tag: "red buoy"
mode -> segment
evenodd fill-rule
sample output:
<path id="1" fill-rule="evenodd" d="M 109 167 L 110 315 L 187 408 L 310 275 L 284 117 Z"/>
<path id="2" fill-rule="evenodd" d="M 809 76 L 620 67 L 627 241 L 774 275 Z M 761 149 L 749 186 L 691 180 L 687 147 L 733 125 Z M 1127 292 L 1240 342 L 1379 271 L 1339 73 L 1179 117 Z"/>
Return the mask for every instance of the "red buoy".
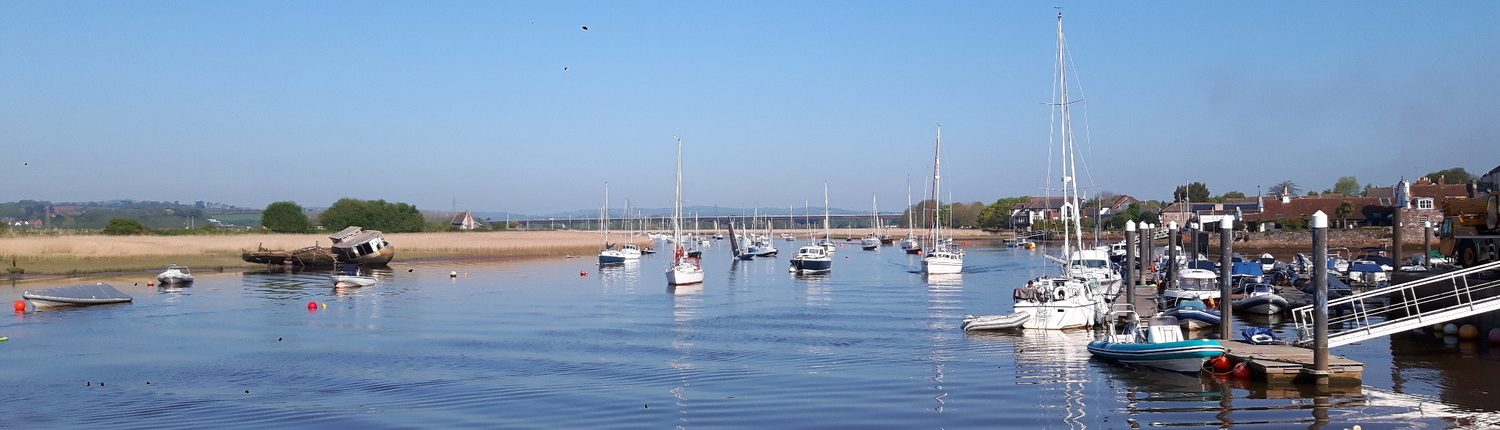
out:
<path id="1" fill-rule="evenodd" d="M 14 303 L 14 311 L 17 313 L 25 313 L 26 309 L 26 304 L 25 300 L 16 300 Z"/>
<path id="2" fill-rule="evenodd" d="M 1249 379 L 1251 375 L 1250 369 L 1248 367 L 1245 363 L 1241 362 L 1241 363 L 1236 364 L 1232 372 L 1233 377 L 1237 379 Z"/>
<path id="3" fill-rule="evenodd" d="M 580 270 L 579 274 L 580 276 L 581 277 L 587 277 L 589 272 L 585 270 Z"/>
<path id="4" fill-rule="evenodd" d="M 318 303 L 314 301 L 309 301 L 306 307 L 310 310 L 314 310 L 318 309 Z"/>
<path id="5" fill-rule="evenodd" d="M 1224 373 L 1229 371 L 1231 367 L 1229 359 L 1225 356 L 1220 356 L 1209 360 L 1215 373 Z"/>

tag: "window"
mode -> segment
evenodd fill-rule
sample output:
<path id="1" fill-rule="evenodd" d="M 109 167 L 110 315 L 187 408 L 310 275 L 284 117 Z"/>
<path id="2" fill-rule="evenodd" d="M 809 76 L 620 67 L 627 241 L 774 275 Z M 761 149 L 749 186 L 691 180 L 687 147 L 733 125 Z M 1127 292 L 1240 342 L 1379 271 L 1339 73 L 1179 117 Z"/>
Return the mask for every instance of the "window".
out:
<path id="1" fill-rule="evenodd" d="M 1417 198 L 1416 201 L 1416 208 L 1429 210 L 1434 209 L 1434 202 L 1432 198 Z"/>

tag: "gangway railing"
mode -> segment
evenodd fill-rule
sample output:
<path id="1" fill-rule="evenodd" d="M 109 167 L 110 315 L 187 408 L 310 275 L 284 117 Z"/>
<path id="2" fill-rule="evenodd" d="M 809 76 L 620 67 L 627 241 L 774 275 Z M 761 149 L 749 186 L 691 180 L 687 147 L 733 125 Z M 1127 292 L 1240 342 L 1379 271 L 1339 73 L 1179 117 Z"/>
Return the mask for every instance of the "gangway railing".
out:
<path id="1" fill-rule="evenodd" d="M 1500 279 L 1485 279 L 1485 272 L 1500 270 L 1500 261 L 1490 263 L 1388 287 L 1371 290 L 1328 301 L 1328 309 L 1344 311 L 1337 315 L 1329 314 L 1329 347 L 1336 347 L 1492 311 L 1500 310 Z M 1312 341 L 1314 304 L 1294 309 L 1294 323 L 1301 337 L 1298 344 L 1310 345 Z M 1419 288 L 1429 293 L 1422 296 Z"/>

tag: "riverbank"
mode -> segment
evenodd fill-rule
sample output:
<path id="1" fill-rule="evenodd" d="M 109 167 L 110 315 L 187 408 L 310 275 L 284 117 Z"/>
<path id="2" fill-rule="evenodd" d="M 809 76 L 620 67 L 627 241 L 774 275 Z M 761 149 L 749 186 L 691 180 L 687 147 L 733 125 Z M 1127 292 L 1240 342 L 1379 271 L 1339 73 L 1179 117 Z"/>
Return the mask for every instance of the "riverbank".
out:
<path id="1" fill-rule="evenodd" d="M 0 266 L 14 270 L 0 271 L 0 276 L 68 275 L 159 270 L 170 264 L 182 264 L 202 271 L 261 266 L 241 261 L 241 252 L 262 247 L 269 249 L 292 249 L 315 245 L 328 246 L 330 241 L 323 234 L 254 234 L 218 236 L 129 236 L 73 235 L 0 237 Z M 396 262 L 437 258 L 486 258 L 543 257 L 590 254 L 599 250 L 601 239 L 597 231 L 502 231 L 495 232 L 394 233 L 386 236 L 397 248 Z M 638 244 L 649 245 L 645 237 L 639 237 Z M 624 240 L 624 235 L 615 235 L 615 240 Z"/>

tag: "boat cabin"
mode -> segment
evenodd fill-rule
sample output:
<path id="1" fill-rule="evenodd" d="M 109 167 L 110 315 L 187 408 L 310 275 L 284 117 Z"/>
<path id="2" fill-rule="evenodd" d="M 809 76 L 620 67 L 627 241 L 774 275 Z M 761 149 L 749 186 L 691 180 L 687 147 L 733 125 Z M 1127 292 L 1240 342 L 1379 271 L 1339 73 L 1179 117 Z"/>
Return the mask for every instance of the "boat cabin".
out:
<path id="1" fill-rule="evenodd" d="M 383 233 L 377 230 L 364 230 L 357 226 L 351 226 L 329 237 L 334 243 L 331 248 L 340 263 L 345 263 L 367 265 L 383 265 L 389 262 L 394 256 L 394 249 L 384 238 Z"/>

